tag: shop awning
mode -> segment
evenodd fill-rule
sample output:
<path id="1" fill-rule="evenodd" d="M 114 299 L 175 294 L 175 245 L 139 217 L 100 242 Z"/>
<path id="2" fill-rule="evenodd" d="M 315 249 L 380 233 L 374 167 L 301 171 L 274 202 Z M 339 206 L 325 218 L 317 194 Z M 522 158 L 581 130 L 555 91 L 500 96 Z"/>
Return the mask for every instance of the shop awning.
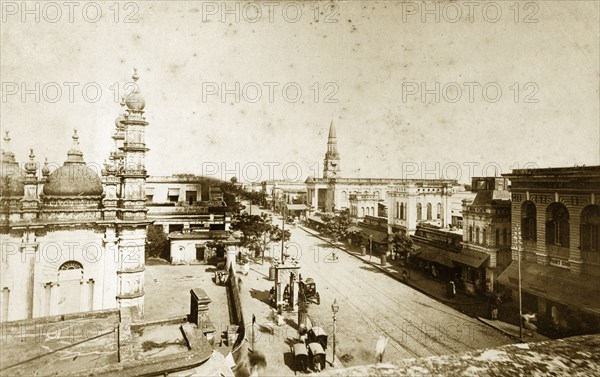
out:
<path id="1" fill-rule="evenodd" d="M 374 229 L 361 227 L 359 225 L 361 235 L 367 239 L 368 239 L 371 235 L 374 242 L 383 243 L 387 243 L 388 239 L 388 235 L 387 232 L 379 231 Z"/>
<path id="2" fill-rule="evenodd" d="M 325 224 L 325 223 L 320 217 L 316 216 L 310 216 L 309 215 L 308 220 L 311 221 L 321 224 Z"/>
<path id="3" fill-rule="evenodd" d="M 415 243 L 415 245 L 419 247 L 418 251 L 414 253 L 411 253 L 411 257 L 413 256 L 419 258 L 432 262 L 434 262 L 447 267 L 451 268 L 455 267 L 452 261 L 448 256 L 446 251 L 426 244 L 420 243 Z"/>
<path id="4" fill-rule="evenodd" d="M 453 261 L 475 268 L 480 268 L 489 257 L 488 254 L 482 252 L 471 250 L 463 250 L 457 253 L 455 252 L 449 252 L 448 255 Z"/>
<path id="5" fill-rule="evenodd" d="M 568 269 L 526 262 L 521 262 L 521 282 L 522 290 L 529 293 L 542 298 L 569 306 L 580 310 L 598 315 L 600 312 L 600 278 L 591 276 L 583 276 L 571 273 Z M 518 289 L 518 261 L 513 261 L 506 270 L 498 276 L 498 282 L 503 285 Z"/>
<path id="6" fill-rule="evenodd" d="M 303 211 L 307 209 L 306 205 L 304 204 L 287 204 L 287 210 L 290 211 Z"/>
<path id="7" fill-rule="evenodd" d="M 353 225 L 348 228 L 348 232 L 351 233 L 358 233 L 363 229 L 357 226 Z"/>

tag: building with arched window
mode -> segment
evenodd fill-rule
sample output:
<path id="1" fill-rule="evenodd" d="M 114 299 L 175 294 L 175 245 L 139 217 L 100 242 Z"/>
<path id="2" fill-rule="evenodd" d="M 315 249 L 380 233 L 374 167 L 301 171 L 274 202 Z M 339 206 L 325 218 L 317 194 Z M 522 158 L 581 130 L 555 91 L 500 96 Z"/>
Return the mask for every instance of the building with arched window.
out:
<path id="1" fill-rule="evenodd" d="M 453 193 L 458 186 L 455 180 L 422 180 L 420 181 L 411 181 L 390 185 L 387 192 L 387 204 L 388 208 L 396 208 L 396 214 L 389 213 L 388 220 L 392 233 L 414 234 L 419 223 L 426 222 L 431 225 L 444 228 L 449 227 L 452 221 L 451 200 Z"/>
<path id="2" fill-rule="evenodd" d="M 411 179 L 399 178 L 351 178 L 343 177 L 340 167 L 341 159 L 337 144 L 337 135 L 335 126 L 332 121 L 329 128 L 327 147 L 324 160 L 323 178 L 308 177 L 305 182 L 308 203 L 313 211 L 330 212 L 337 212 L 350 209 L 352 194 L 372 197 L 376 202 L 385 206 L 391 210 L 385 215 L 400 221 L 410 221 L 415 222 L 412 231 L 416 228 L 414 213 L 416 202 L 411 199 L 405 198 L 389 201 L 390 192 L 397 192 L 397 188 L 406 188 L 411 191 L 418 192 L 420 197 L 431 196 L 431 199 L 421 199 L 424 206 L 430 203 L 435 207 L 440 204 L 439 211 L 430 211 L 432 219 L 437 219 L 440 223 L 449 224 L 451 212 L 444 198 L 452 195 L 452 187 L 457 186 L 456 180 Z M 404 200 L 406 211 L 405 220 L 402 220 L 395 202 Z M 376 204 L 368 206 L 374 207 L 372 216 L 378 216 Z M 350 213 L 357 212 L 351 210 Z"/>
<path id="3" fill-rule="evenodd" d="M 32 150 L 22 171 L 10 149 L 8 132 L 4 140 L 1 159 L 0 234 L 2 238 L 2 259 L 0 269 L 0 321 L 10 321 L 94 310 L 130 307 L 134 316 L 143 317 L 146 228 L 150 222 L 147 218 L 145 184 L 147 176 L 145 168 L 146 145 L 144 141 L 145 128 L 148 124 L 144 116 L 145 103 L 137 87 L 124 98 L 122 105 L 124 112 L 116 119 L 114 135 L 115 148 L 104 165 L 86 163 L 79 145 L 79 136 L 75 129 L 65 163 L 54 169 L 46 162 L 40 172 Z M 138 81 L 135 73 L 132 80 Z"/>
<path id="4" fill-rule="evenodd" d="M 518 265 L 517 261 L 520 255 L 524 311 L 537 312 L 551 328 L 542 331 L 558 331 L 558 336 L 585 332 L 600 331 L 600 302 L 597 298 L 600 293 L 600 265 L 598 231 L 600 220 L 600 166 L 536 169 L 519 169 L 503 176 L 511 180 L 512 210 L 512 263 L 499 278 L 499 282 L 509 288 L 517 290 Z"/>
<path id="5" fill-rule="evenodd" d="M 507 179 L 498 177 L 472 177 L 472 191 L 475 195 L 473 200 L 463 199 L 463 223 L 467 225 L 469 232 L 463 236 L 463 253 L 469 254 L 475 257 L 472 264 L 463 266 L 463 280 L 468 291 L 477 292 L 484 294 L 492 293 L 498 275 L 510 264 L 510 243 L 500 235 L 506 234 L 510 226 L 510 194 L 507 190 Z"/>

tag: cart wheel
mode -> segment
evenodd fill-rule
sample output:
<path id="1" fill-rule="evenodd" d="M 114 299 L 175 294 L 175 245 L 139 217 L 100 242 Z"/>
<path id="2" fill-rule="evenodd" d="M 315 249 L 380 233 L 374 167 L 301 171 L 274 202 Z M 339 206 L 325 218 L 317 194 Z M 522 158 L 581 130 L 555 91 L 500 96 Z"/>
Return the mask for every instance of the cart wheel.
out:
<path id="1" fill-rule="evenodd" d="M 317 291 L 316 296 L 316 304 L 319 305 L 320 305 L 320 295 Z"/>

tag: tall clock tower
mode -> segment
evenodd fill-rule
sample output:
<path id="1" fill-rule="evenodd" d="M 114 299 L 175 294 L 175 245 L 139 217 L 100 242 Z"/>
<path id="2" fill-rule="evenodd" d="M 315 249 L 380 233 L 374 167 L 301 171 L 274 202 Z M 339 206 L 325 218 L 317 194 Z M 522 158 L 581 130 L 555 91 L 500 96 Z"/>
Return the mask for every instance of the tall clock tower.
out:
<path id="1" fill-rule="evenodd" d="M 340 176 L 340 158 L 339 154 L 337 150 L 337 142 L 336 133 L 334 125 L 332 120 L 330 126 L 328 140 L 327 151 L 325 155 L 324 162 L 323 178 L 336 178 Z"/>

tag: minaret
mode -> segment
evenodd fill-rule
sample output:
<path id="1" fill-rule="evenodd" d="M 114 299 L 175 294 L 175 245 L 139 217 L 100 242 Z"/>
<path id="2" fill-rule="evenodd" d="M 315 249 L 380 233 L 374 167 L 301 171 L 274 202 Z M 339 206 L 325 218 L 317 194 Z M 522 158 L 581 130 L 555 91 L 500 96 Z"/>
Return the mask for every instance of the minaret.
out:
<path id="1" fill-rule="evenodd" d="M 327 149 L 324 160 L 323 178 L 335 178 L 339 177 L 340 169 L 340 158 L 339 154 L 337 150 L 337 144 L 336 131 L 332 120 L 330 125 L 329 132 L 328 140 Z"/>
<path id="2" fill-rule="evenodd" d="M 21 201 L 22 205 L 22 215 L 24 220 L 33 220 L 37 217 L 37 213 L 39 204 L 38 191 L 37 163 L 35 161 L 35 156 L 32 149 L 30 149 L 29 160 L 25 165 L 25 171 L 26 173 L 24 181 L 24 195 Z"/>
<path id="3" fill-rule="evenodd" d="M 148 150 L 145 143 L 145 128 L 148 124 L 144 116 L 145 102 L 138 89 L 137 82 L 139 77 L 134 69 L 133 80 L 135 89 L 125 97 L 126 115 L 120 121 L 125 135 L 123 143 L 119 150 L 123 163 L 117 174 L 121 188 L 118 200 L 118 218 L 117 229 L 119 256 L 117 299 L 119 307 L 134 307 L 132 314 L 136 317 L 143 317 L 144 293 L 145 245 L 147 227 L 145 185 L 147 174 L 145 168 L 145 155 Z"/>

